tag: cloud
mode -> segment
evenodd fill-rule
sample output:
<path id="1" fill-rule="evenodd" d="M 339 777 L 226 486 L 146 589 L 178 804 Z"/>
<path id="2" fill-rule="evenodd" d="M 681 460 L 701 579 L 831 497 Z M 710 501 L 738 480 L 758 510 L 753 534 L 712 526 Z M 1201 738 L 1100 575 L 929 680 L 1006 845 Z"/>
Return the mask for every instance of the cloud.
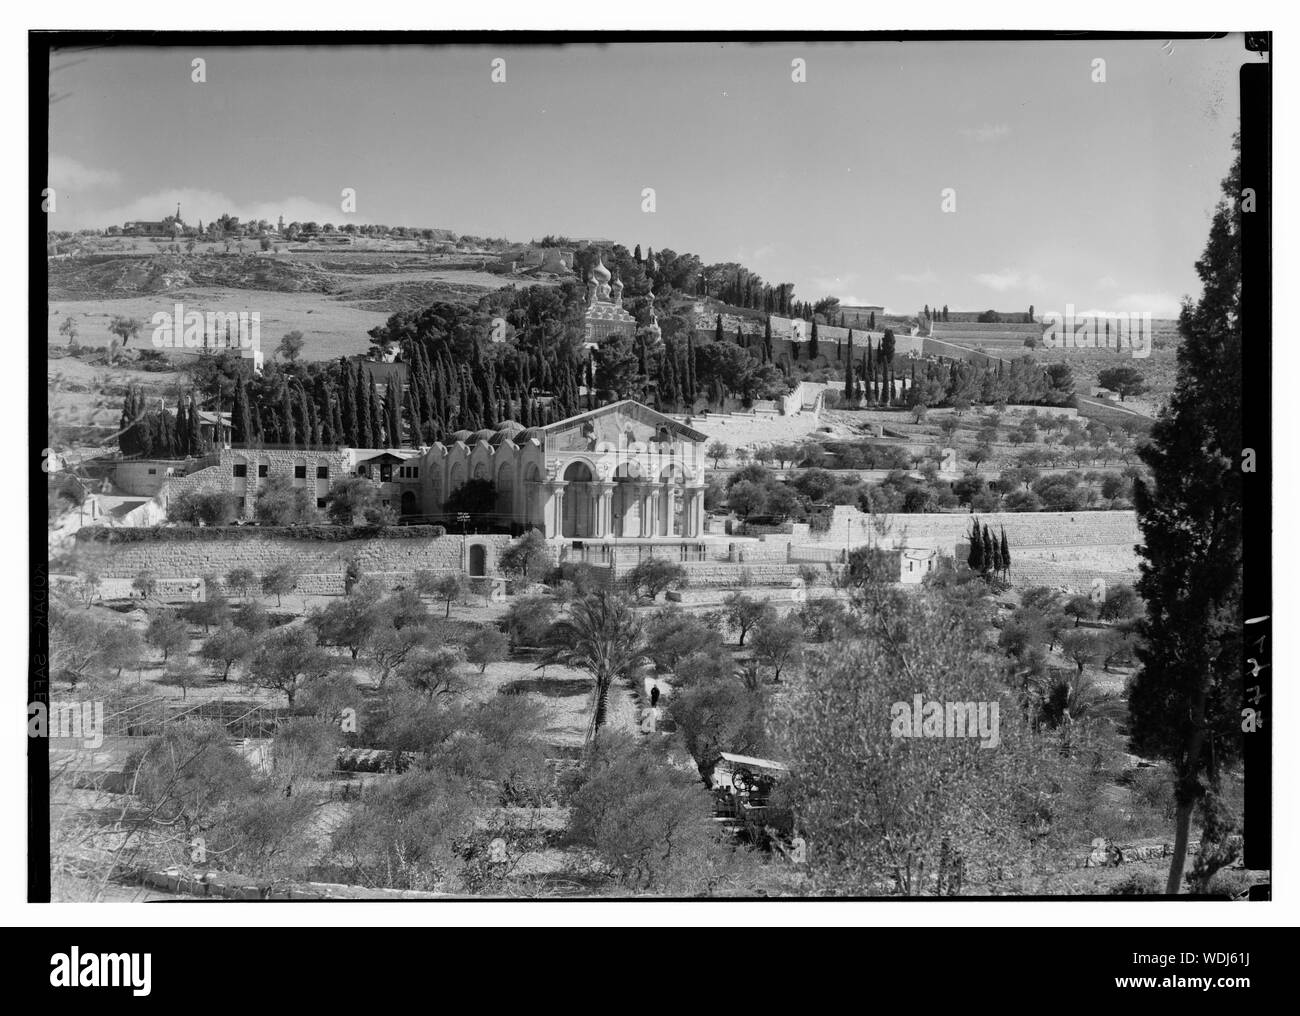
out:
<path id="1" fill-rule="evenodd" d="M 985 143 L 999 140 L 1011 134 L 1011 128 L 1006 123 L 1002 124 L 985 124 L 978 127 L 961 129 L 958 133 L 963 137 L 981 143 Z"/>
<path id="2" fill-rule="evenodd" d="M 920 273 L 898 273 L 895 278 L 900 282 L 912 284 L 932 284 L 938 282 L 938 276 L 928 266 L 925 271 Z"/>
<path id="3" fill-rule="evenodd" d="M 192 225 L 200 220 L 206 223 L 226 213 L 245 221 L 263 219 L 274 223 L 281 214 L 287 223 L 292 221 L 342 224 L 347 221 L 362 223 L 371 221 L 362 215 L 345 215 L 337 205 L 331 205 L 300 196 L 293 196 L 271 201 L 238 202 L 221 192 L 189 188 L 163 189 L 112 208 L 97 210 L 69 207 L 64 228 L 102 228 L 135 220 L 157 221 L 174 212 L 179 203 L 184 222 Z"/>
<path id="4" fill-rule="evenodd" d="M 1135 312 L 1150 312 L 1153 317 L 1160 318 L 1177 317 L 1181 308 L 1181 300 L 1170 292 L 1149 292 L 1147 293 L 1132 293 L 1122 297 L 1117 302 L 1117 308 L 1124 311 Z"/>
<path id="5" fill-rule="evenodd" d="M 1019 271 L 1014 269 L 1005 269 L 1000 272 L 975 274 L 974 280 L 981 285 L 999 292 L 1003 292 L 1017 287 L 1022 284 L 1023 276 Z"/>
<path id="6" fill-rule="evenodd" d="M 48 180 L 50 185 L 57 190 L 82 190 L 100 187 L 110 187 L 120 183 L 120 174 L 115 171 L 86 166 L 76 160 L 66 156 L 51 154 L 49 158 Z"/>

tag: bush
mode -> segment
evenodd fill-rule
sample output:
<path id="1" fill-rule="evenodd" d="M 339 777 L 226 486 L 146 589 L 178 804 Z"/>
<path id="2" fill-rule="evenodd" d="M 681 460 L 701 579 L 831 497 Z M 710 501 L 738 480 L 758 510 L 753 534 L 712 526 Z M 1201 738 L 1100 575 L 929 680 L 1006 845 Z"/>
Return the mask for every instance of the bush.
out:
<path id="1" fill-rule="evenodd" d="M 626 583 L 635 595 L 654 601 L 660 592 L 686 585 L 688 581 L 687 573 L 681 565 L 665 558 L 652 556 L 639 562 L 626 576 Z"/>
<path id="2" fill-rule="evenodd" d="M 196 491 L 182 493 L 170 501 L 166 510 L 169 521 L 194 525 L 217 526 L 227 525 L 237 517 L 237 505 L 233 496 L 216 492 Z"/>
<path id="3" fill-rule="evenodd" d="M 717 847 L 709 796 L 695 779 L 666 763 L 628 735 L 603 734 L 572 798 L 568 834 L 572 844 L 593 850 L 623 882 L 634 887 L 669 888 L 680 879 L 689 878 Z"/>
<path id="4" fill-rule="evenodd" d="M 1164 895 L 1166 884 L 1166 878 L 1154 871 L 1146 870 L 1136 870 L 1126 874 L 1120 881 L 1111 885 L 1108 891 L 1111 896 L 1139 896 Z"/>

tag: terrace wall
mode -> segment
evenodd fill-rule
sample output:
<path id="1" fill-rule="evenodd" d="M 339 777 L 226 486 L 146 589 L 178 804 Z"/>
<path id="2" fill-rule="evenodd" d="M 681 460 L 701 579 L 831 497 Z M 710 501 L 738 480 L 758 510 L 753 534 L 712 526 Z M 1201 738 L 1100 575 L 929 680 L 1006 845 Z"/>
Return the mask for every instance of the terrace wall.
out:
<path id="1" fill-rule="evenodd" d="M 292 564 L 300 570 L 299 593 L 324 594 L 342 593 L 347 560 L 355 557 L 365 575 L 378 578 L 390 585 L 409 580 L 418 569 L 441 573 L 460 573 L 468 571 L 469 546 L 484 545 L 486 574 L 494 574 L 497 557 L 511 539 L 505 535 L 490 535 L 405 538 L 383 536 L 343 540 L 301 539 L 249 530 L 223 530 L 223 538 L 166 539 L 104 544 L 99 565 L 103 596 L 126 595 L 132 577 L 145 570 L 160 580 L 197 578 L 209 573 L 221 576 L 238 567 L 250 568 L 259 577 L 277 565 Z M 87 539 L 79 542 L 83 549 L 97 545 Z"/>

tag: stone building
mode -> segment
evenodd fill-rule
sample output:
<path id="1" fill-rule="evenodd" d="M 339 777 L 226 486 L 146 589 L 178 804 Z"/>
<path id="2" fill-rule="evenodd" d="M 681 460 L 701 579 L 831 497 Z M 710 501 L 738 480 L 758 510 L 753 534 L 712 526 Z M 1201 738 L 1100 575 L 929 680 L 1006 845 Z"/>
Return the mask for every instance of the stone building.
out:
<path id="1" fill-rule="evenodd" d="M 308 488 L 318 507 L 324 507 L 332 487 L 346 477 L 361 477 L 376 484 L 378 500 L 398 514 L 455 525 L 443 508 L 451 494 L 471 480 L 491 481 L 495 491 L 494 511 L 465 522 L 477 530 L 520 531 L 537 528 L 550 540 L 682 541 L 704 536 L 705 434 L 627 399 L 544 427 L 527 428 L 508 420 L 493 430 L 457 432 L 449 441 L 418 449 L 312 449 L 222 448 L 199 469 L 166 480 L 160 495 L 166 500 L 188 490 L 214 490 L 234 495 L 245 518 L 253 518 L 257 495 L 272 476 L 286 476 L 294 486 Z"/>
<path id="2" fill-rule="evenodd" d="M 622 334 L 632 338 L 638 329 L 635 317 L 622 306 L 623 283 L 618 279 L 611 280 L 611 272 L 599 261 L 588 279 L 587 306 L 584 316 L 585 326 L 585 345 L 593 348 L 612 335 Z"/>
<path id="3" fill-rule="evenodd" d="M 451 493 L 470 480 L 491 480 L 497 498 L 494 519 L 498 524 L 540 529 L 549 540 L 676 540 L 702 537 L 704 530 L 704 434 L 629 399 L 546 426 L 526 429 L 509 421 L 492 430 L 458 432 L 449 443 L 432 445 L 421 457 L 424 505 L 443 505 Z"/>

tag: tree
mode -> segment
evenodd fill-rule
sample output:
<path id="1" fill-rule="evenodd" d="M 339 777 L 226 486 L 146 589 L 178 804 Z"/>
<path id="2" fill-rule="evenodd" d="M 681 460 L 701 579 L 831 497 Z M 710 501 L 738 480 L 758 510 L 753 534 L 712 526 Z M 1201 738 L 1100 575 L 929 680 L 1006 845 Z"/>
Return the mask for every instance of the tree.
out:
<path id="1" fill-rule="evenodd" d="M 247 597 L 249 590 L 254 588 L 257 584 L 257 578 L 253 571 L 246 567 L 241 566 L 230 569 L 227 573 L 225 581 L 227 588 L 241 596 Z"/>
<path id="2" fill-rule="evenodd" d="M 626 584 L 633 594 L 654 601 L 660 593 L 673 588 L 679 588 L 687 583 L 688 579 L 686 571 L 680 564 L 661 557 L 653 556 L 639 562 L 626 576 Z"/>
<path id="3" fill-rule="evenodd" d="M 498 557 L 498 569 L 510 579 L 527 579 L 531 573 L 534 578 L 542 574 L 551 564 L 552 556 L 544 536 L 539 530 L 532 529 L 509 544 Z"/>
<path id="4" fill-rule="evenodd" d="M 993 708 L 1005 695 L 1001 666 L 986 652 L 983 620 L 975 609 L 964 608 L 938 590 L 921 589 L 915 596 L 892 596 L 889 585 L 863 587 L 854 603 L 860 632 L 788 689 L 774 732 L 791 773 L 778 789 L 793 812 L 794 825 L 815 847 L 807 862 L 812 886 L 839 894 L 949 895 L 961 891 L 964 870 L 978 870 L 987 884 L 1012 880 L 1024 854 L 1022 794 L 1034 797 L 1033 770 L 1015 708 Z M 910 715 L 917 696 L 927 703 L 983 703 L 986 708 L 967 710 L 959 720 L 965 736 L 943 737 L 941 744 L 925 734 L 947 733 L 943 707 L 936 718 L 928 706 L 922 719 Z M 997 751 L 980 748 L 997 740 Z"/>
<path id="5" fill-rule="evenodd" d="M 375 506 L 377 499 L 376 489 L 373 483 L 362 477 L 349 477 L 340 481 L 332 487 L 326 505 L 326 512 L 331 521 L 338 525 L 349 526 L 356 524 L 357 517 Z"/>
<path id="6" fill-rule="evenodd" d="M 443 506 L 445 512 L 449 514 L 465 513 L 474 516 L 488 515 L 493 513 L 497 502 L 497 492 L 495 484 L 487 479 L 478 478 L 469 480 L 450 493 Z"/>
<path id="7" fill-rule="evenodd" d="M 970 546 L 968 552 L 967 563 L 972 571 L 983 573 L 986 569 L 986 564 L 984 558 L 984 542 L 978 521 L 974 521 L 972 529 L 968 536 Z"/>
<path id="8" fill-rule="evenodd" d="M 357 659 L 360 652 L 367 647 L 380 629 L 391 621 L 384 612 L 384 604 L 379 587 L 372 583 L 364 583 L 351 594 L 333 600 L 322 609 L 315 610 L 308 618 L 308 623 L 316 630 L 319 641 L 325 645 L 340 646 L 348 649 L 353 660 Z"/>
<path id="9" fill-rule="evenodd" d="M 185 524 L 215 526 L 226 525 L 233 521 L 237 514 L 237 507 L 234 499 L 231 495 L 209 491 L 186 491 L 170 499 L 167 504 L 167 516 L 169 521 Z"/>
<path id="10" fill-rule="evenodd" d="M 325 777 L 334 769 L 340 740 L 340 729 L 336 724 L 317 717 L 294 717 L 277 729 L 270 745 L 270 772 L 277 789 L 287 798 L 292 796 L 295 785 L 303 781 Z"/>
<path id="11" fill-rule="evenodd" d="M 716 841 L 708 795 L 693 779 L 655 757 L 648 747 L 625 735 L 607 735 L 600 738 L 570 804 L 569 842 L 593 850 L 610 869 L 634 888 L 670 884 L 675 877 L 696 877 L 706 863 Z"/>
<path id="12" fill-rule="evenodd" d="M 283 336 L 276 350 L 276 354 L 291 362 L 295 362 L 303 349 L 305 342 L 303 335 L 300 331 L 293 330 Z"/>
<path id="13" fill-rule="evenodd" d="M 1101 620 L 1114 621 L 1123 621 L 1142 615 L 1143 603 L 1131 585 L 1125 584 L 1116 584 L 1108 588 L 1105 599 L 1098 608 L 1098 616 Z"/>
<path id="14" fill-rule="evenodd" d="M 706 455 L 713 460 L 715 469 L 720 468 L 721 460 L 727 457 L 730 452 L 729 446 L 725 443 L 719 440 L 715 440 L 709 444 L 706 450 Z"/>
<path id="15" fill-rule="evenodd" d="M 1075 618 L 1075 628 L 1085 618 L 1091 619 L 1097 616 L 1097 606 L 1088 595 L 1076 594 L 1068 599 L 1064 607 L 1065 614 Z"/>
<path id="16" fill-rule="evenodd" d="M 513 645 L 534 647 L 542 645 L 551 626 L 554 622 L 555 604 L 551 597 L 543 595 L 531 595 L 515 598 L 501 622 Z"/>
<path id="17" fill-rule="evenodd" d="M 283 562 L 273 566 L 263 574 L 261 581 L 261 588 L 264 595 L 275 595 L 277 600 L 277 607 L 282 606 L 282 595 L 293 592 L 297 585 L 298 573 L 296 565 L 291 562 Z"/>
<path id="18" fill-rule="evenodd" d="M 68 343 L 70 347 L 77 347 L 78 329 L 75 319 L 71 316 L 66 316 L 59 328 L 59 334 L 68 336 Z"/>
<path id="19" fill-rule="evenodd" d="M 1101 370 L 1098 374 L 1098 386 L 1117 392 L 1122 402 L 1127 396 L 1140 395 L 1149 389 L 1143 374 L 1131 366 L 1117 366 Z"/>
<path id="20" fill-rule="evenodd" d="M 163 654 L 163 663 L 167 662 L 172 652 L 187 652 L 189 647 L 189 637 L 187 625 L 178 618 L 174 610 L 164 609 L 152 614 L 146 630 L 146 639 L 148 643 Z"/>
<path id="21" fill-rule="evenodd" d="M 465 656 L 468 662 L 479 665 L 481 674 L 485 673 L 488 664 L 498 662 L 506 658 L 509 646 L 506 636 L 494 626 L 484 625 L 471 637 L 465 648 Z"/>
<path id="22" fill-rule="evenodd" d="M 803 654 L 803 625 L 791 618 L 778 618 L 773 615 L 762 622 L 754 633 L 752 647 L 756 659 L 772 669 L 774 682 L 780 683 L 782 671 L 788 667 L 799 663 Z"/>
<path id="23" fill-rule="evenodd" d="M 568 616 L 555 623 L 548 635 L 548 648 L 540 666 L 558 663 L 584 670 L 591 674 L 595 685 L 595 706 L 588 736 L 588 743 L 598 735 L 605 722 L 609 691 L 614 681 L 629 678 L 637 668 L 650 661 L 641 623 L 625 600 L 606 590 L 583 598 L 572 605 Z"/>
<path id="24" fill-rule="evenodd" d="M 155 596 L 157 589 L 157 580 L 153 573 L 147 569 L 143 569 L 134 576 L 131 583 L 133 592 L 143 599 L 149 599 Z"/>
<path id="25" fill-rule="evenodd" d="M 1086 630 L 1075 630 L 1066 633 L 1061 640 L 1062 653 L 1075 664 L 1079 675 L 1082 676 L 1084 667 L 1096 658 L 1098 651 L 1098 644 L 1093 632 Z"/>
<path id="26" fill-rule="evenodd" d="M 291 479 L 282 473 L 267 478 L 265 484 L 257 495 L 254 511 L 259 522 L 273 526 L 287 526 L 312 521 L 316 515 L 315 500 L 309 488 L 302 486 L 295 487 Z"/>
<path id="27" fill-rule="evenodd" d="M 114 316 L 109 326 L 110 333 L 120 338 L 124 347 L 129 344 L 130 339 L 135 337 L 141 332 L 142 324 L 137 318 L 121 316 Z"/>
<path id="28" fill-rule="evenodd" d="M 248 631 L 228 623 L 223 625 L 214 632 L 203 642 L 200 651 L 202 657 L 222 667 L 221 680 L 227 682 L 232 665 L 238 662 L 242 663 L 250 657 L 256 646 Z"/>
<path id="29" fill-rule="evenodd" d="M 694 681 L 674 694 L 668 705 L 668 711 L 675 723 L 684 745 L 694 760 L 704 785 L 711 788 L 713 772 L 723 752 L 753 756 L 767 747 L 764 726 L 764 695 L 749 690 L 728 674 Z"/>
<path id="30" fill-rule="evenodd" d="M 285 693 L 290 710 L 294 705 L 295 697 L 306 687 L 329 676 L 333 670 L 333 658 L 318 646 L 315 631 L 309 626 L 288 626 L 271 631 L 261 642 L 248 664 L 247 675 L 253 685 Z"/>
<path id="31" fill-rule="evenodd" d="M 752 598 L 737 590 L 724 599 L 722 610 L 723 615 L 729 625 L 738 631 L 738 645 L 743 647 L 747 634 L 757 626 L 773 618 L 776 612 L 770 603 Z"/>
<path id="32" fill-rule="evenodd" d="M 453 602 L 462 598 L 468 590 L 468 586 L 461 575 L 457 573 L 448 573 L 437 578 L 432 589 L 438 598 L 446 602 L 445 619 L 450 617 L 450 607 Z"/>
<path id="33" fill-rule="evenodd" d="M 423 648 L 409 656 L 397 671 L 406 684 L 427 697 L 437 697 L 458 691 L 460 673 L 465 657 L 460 648 L 452 646 L 440 646 L 429 648 Z"/>
<path id="34" fill-rule="evenodd" d="M 1174 848 L 1166 892 L 1180 891 L 1193 810 L 1200 806 L 1206 819 L 1201 850 L 1221 859 L 1220 788 L 1223 770 L 1240 756 L 1242 737 L 1239 715 L 1243 650 L 1243 489 L 1242 454 L 1241 181 L 1240 142 L 1236 140 L 1237 155 L 1222 186 L 1223 196 L 1214 213 L 1206 248 L 1195 267 L 1203 287 L 1199 301 L 1182 306 L 1175 387 L 1167 408 L 1139 453 L 1152 475 L 1134 482 L 1134 500 L 1143 537 L 1141 575 L 1136 588 L 1146 603 L 1147 617 L 1139 627 L 1145 643 L 1136 650 L 1141 665 L 1130 687 L 1129 708 L 1134 752 L 1166 759 L 1171 765 L 1176 807 Z M 1201 862 L 1194 873 L 1207 879 L 1214 871 Z"/>
<path id="35" fill-rule="evenodd" d="M 731 487 L 727 495 L 727 503 L 730 509 L 742 518 L 746 518 L 751 515 L 762 513 L 768 504 L 768 491 L 766 487 L 749 480 L 743 480 Z"/>

